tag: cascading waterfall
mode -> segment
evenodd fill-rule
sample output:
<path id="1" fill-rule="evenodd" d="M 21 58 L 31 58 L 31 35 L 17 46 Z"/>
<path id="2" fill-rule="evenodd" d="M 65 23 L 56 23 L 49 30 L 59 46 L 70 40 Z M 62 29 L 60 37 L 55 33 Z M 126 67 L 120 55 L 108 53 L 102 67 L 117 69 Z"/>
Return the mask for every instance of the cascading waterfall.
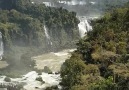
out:
<path id="1" fill-rule="evenodd" d="M 70 1 L 58 1 L 58 3 L 70 5 L 86 5 L 86 2 L 83 0 L 84 1 L 72 0 Z"/>
<path id="2" fill-rule="evenodd" d="M 77 5 L 78 3 L 78 1 L 76 0 L 72 0 L 71 3 L 71 5 Z"/>
<path id="3" fill-rule="evenodd" d="M 79 17 L 80 23 L 78 25 L 79 29 L 79 33 L 82 39 L 85 35 L 85 33 L 93 29 L 92 28 L 92 27 L 89 23 L 87 18 L 85 18 Z"/>
<path id="4" fill-rule="evenodd" d="M 45 37 L 46 35 L 48 45 L 52 45 L 52 43 L 50 39 L 50 37 L 48 33 L 48 31 L 45 25 L 44 25 Z"/>
<path id="5" fill-rule="evenodd" d="M 4 52 L 3 47 L 2 34 L 0 31 L 0 60 L 1 60 Z"/>

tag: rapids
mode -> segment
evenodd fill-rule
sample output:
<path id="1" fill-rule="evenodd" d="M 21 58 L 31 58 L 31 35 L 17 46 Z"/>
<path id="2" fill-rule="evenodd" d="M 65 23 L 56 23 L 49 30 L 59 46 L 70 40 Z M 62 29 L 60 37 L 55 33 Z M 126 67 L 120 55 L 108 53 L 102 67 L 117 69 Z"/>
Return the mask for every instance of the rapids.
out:
<path id="1" fill-rule="evenodd" d="M 65 63 L 65 60 L 69 58 L 71 56 L 70 53 L 71 52 L 72 52 L 76 49 L 66 49 L 68 50 L 63 50 L 59 52 L 53 53 L 55 52 L 52 52 L 41 55 L 34 57 L 31 58 L 36 61 L 36 65 L 35 68 L 42 69 L 46 66 L 50 68 L 53 72 L 57 72 L 60 71 L 60 68 L 63 63 L 64 61 Z"/>
<path id="2" fill-rule="evenodd" d="M 24 88 L 26 90 L 45 90 L 46 87 L 49 87 L 55 85 L 53 86 L 57 85 L 59 89 L 60 88 L 62 87 L 59 84 L 61 80 L 60 74 L 58 73 L 59 74 L 55 74 L 55 72 L 59 72 L 60 70 L 60 68 L 63 62 L 71 56 L 71 54 L 69 54 L 75 50 L 77 49 L 66 49 L 68 50 L 63 50 L 59 52 L 52 52 L 48 53 L 33 57 L 31 58 L 34 59 L 36 62 L 36 67 L 34 68 L 42 69 L 46 66 L 50 68 L 53 73 L 51 74 L 50 74 L 43 72 L 40 74 L 35 71 L 28 72 L 26 75 L 22 75 L 21 78 L 11 78 L 11 83 L 17 83 L 15 84 L 20 83 L 24 85 L 23 89 Z M 4 81 L 4 80 L 6 76 L 0 76 L 0 83 L 6 84 L 8 83 Z M 38 81 L 35 79 L 39 77 L 42 77 L 42 80 L 46 83 L 43 83 L 39 81 Z"/>

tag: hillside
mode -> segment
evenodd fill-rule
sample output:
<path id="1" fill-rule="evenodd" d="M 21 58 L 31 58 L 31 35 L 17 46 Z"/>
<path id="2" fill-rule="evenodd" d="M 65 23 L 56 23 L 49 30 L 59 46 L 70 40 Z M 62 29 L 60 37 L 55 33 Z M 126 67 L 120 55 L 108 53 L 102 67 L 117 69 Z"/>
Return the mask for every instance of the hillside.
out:
<path id="1" fill-rule="evenodd" d="M 129 85 L 129 40 L 129 9 L 127 4 L 125 7 L 119 8 L 116 9 L 106 13 L 102 18 L 92 21 L 93 30 L 88 32 L 86 36 L 77 43 L 77 49 L 72 55 L 70 59 L 66 60 L 64 64 L 62 66 L 61 72 L 62 80 L 61 85 L 63 86 L 63 90 L 127 90 L 129 89 L 128 85 Z"/>
<path id="2" fill-rule="evenodd" d="M 4 44 L 4 53 L 3 60 L 7 61 L 10 65 L 10 66 L 15 68 L 15 69 L 19 67 L 20 68 L 25 66 L 29 67 L 34 65 L 34 62 L 31 63 L 31 56 L 36 55 L 47 52 L 56 51 L 58 51 L 67 48 L 71 48 L 75 47 L 75 43 L 77 39 L 78 41 L 79 36 L 78 25 L 79 21 L 76 17 L 76 13 L 74 12 L 69 12 L 68 10 L 61 8 L 57 8 L 47 7 L 43 4 L 37 5 L 39 4 L 32 4 L 30 0 L 0 0 L 0 31 L 2 34 L 3 39 L 2 40 Z"/>

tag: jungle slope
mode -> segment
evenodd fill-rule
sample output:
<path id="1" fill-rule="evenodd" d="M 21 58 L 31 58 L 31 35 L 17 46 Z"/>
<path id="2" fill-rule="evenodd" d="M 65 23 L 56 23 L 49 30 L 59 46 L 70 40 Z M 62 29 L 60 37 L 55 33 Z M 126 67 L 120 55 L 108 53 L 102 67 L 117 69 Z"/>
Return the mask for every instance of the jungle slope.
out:
<path id="1" fill-rule="evenodd" d="M 72 55 L 70 59 L 66 60 L 64 64 L 62 65 L 61 72 L 62 82 L 60 83 L 63 87 L 63 90 L 128 90 L 129 88 L 129 5 L 124 6 L 126 7 L 118 8 L 114 9 L 116 10 L 111 10 L 104 15 L 101 19 L 99 19 L 92 21 L 93 31 L 89 31 L 86 36 L 77 43 L 77 49 Z"/>

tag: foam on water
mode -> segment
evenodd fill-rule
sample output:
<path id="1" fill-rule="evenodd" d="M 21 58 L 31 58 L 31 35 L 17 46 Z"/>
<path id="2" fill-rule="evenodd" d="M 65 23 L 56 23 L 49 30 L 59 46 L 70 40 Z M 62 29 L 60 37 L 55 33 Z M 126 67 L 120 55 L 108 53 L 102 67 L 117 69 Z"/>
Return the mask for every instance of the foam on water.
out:
<path id="1" fill-rule="evenodd" d="M 49 67 L 53 72 L 59 72 L 60 70 L 60 68 L 63 63 L 64 61 L 65 63 L 65 60 L 69 58 L 71 56 L 70 52 L 72 52 L 76 49 L 66 49 L 68 50 L 63 50 L 59 52 L 52 52 L 41 55 L 34 57 L 31 58 L 36 61 L 36 65 L 35 68 L 42 69 L 44 69 L 45 66 Z"/>
<path id="2" fill-rule="evenodd" d="M 23 88 L 26 90 L 41 90 L 42 88 L 42 90 L 46 88 L 47 87 L 54 86 L 52 85 L 57 85 L 58 86 L 60 82 L 61 78 L 60 79 L 60 74 L 52 74 L 42 73 L 42 75 L 38 75 L 38 73 L 34 71 L 32 71 L 30 72 L 25 75 L 24 74 L 22 78 L 11 78 L 11 81 L 13 81 L 9 83 L 15 83 L 14 84 L 17 82 L 18 83 L 25 83 L 25 86 Z M 1 76 L 0 79 L 0 83 L 3 83 L 4 85 L 8 84 L 8 82 L 5 82 L 4 80 L 6 76 Z M 36 78 L 40 76 L 40 78 L 41 76 L 44 82 L 45 80 L 45 82 L 43 85 L 42 82 L 37 81 Z"/>
<path id="3" fill-rule="evenodd" d="M 60 81 L 60 75 L 58 74 L 59 75 L 53 74 L 42 73 L 42 75 L 37 75 L 39 74 L 34 71 L 31 71 L 33 72 L 29 72 L 26 76 L 25 74 L 26 80 L 25 81 L 27 84 L 23 87 L 27 90 L 35 90 L 46 89 L 44 88 L 48 87 L 55 85 L 58 85 Z M 36 81 L 37 76 L 38 77 L 41 76 L 44 82 L 45 80 L 45 82 L 44 84 L 40 83 L 42 82 Z"/>
<path id="4" fill-rule="evenodd" d="M 64 52 L 60 53 L 53 53 L 57 56 L 65 56 L 69 54 L 67 53 Z"/>
<path id="5" fill-rule="evenodd" d="M 42 72 L 42 74 L 40 75 L 35 71 L 30 71 L 32 72 L 28 72 L 25 76 L 24 74 L 21 78 L 11 78 L 11 82 L 9 83 L 15 83 L 13 84 L 21 83 L 23 84 L 24 82 L 24 89 L 27 90 L 43 90 L 47 87 L 54 86 L 52 85 L 56 85 L 60 88 L 62 87 L 60 86 L 59 85 L 59 84 L 61 80 L 60 74 L 50 74 Z M 53 52 L 46 54 L 35 57 L 33 57 L 33 59 L 38 60 L 39 60 L 39 61 L 37 62 L 41 63 L 41 68 L 42 67 L 47 66 L 49 67 L 50 64 L 50 70 L 51 68 L 54 73 L 54 67 L 55 69 L 56 67 L 55 72 L 58 72 L 62 64 L 66 59 L 70 57 L 70 53 L 68 52 L 72 52 L 76 49 L 66 49 L 68 50 L 64 50 L 56 53 Z M 8 83 L 4 81 L 4 80 L 6 76 L 0 76 L 0 83 L 7 84 L 8 84 Z M 43 83 L 39 81 L 38 81 L 35 79 L 39 77 L 42 77 L 42 80 L 46 82 L 44 83 Z M 39 62 L 40 61 L 42 61 L 42 63 L 40 62 Z M 50 56 L 51 54 L 51 58 Z"/>

